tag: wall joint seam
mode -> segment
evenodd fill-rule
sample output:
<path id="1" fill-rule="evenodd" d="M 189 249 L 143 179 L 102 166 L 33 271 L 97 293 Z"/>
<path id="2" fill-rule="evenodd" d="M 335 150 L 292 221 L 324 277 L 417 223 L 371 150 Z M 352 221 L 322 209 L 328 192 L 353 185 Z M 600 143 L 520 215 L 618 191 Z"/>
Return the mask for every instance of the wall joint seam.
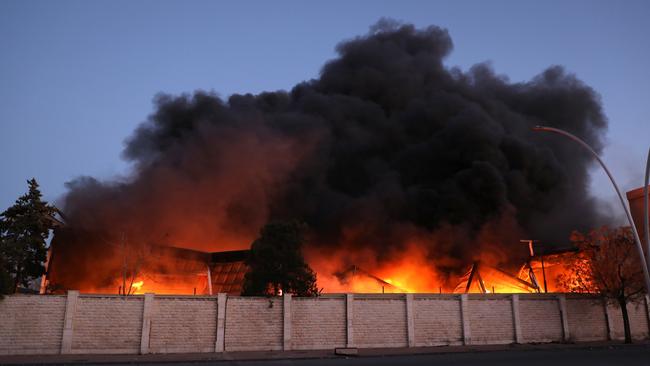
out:
<path id="1" fill-rule="evenodd" d="M 565 295 L 558 295 L 558 300 L 560 311 L 560 315 L 562 324 L 563 336 L 563 341 L 567 343 L 570 339 L 570 332 L 569 328 L 567 308 Z"/>
<path id="2" fill-rule="evenodd" d="M 225 351 L 225 322 L 227 299 L 227 294 L 223 293 L 219 293 L 217 296 L 217 326 L 215 340 L 215 352 L 221 353 Z"/>
<path id="3" fill-rule="evenodd" d="M 606 322 L 607 332 L 607 340 L 611 341 L 614 337 L 613 336 L 614 329 L 613 328 L 613 321 L 612 316 L 610 313 L 609 305 L 606 299 L 604 297 L 603 300 L 603 308 Z"/>
<path id="4" fill-rule="evenodd" d="M 73 327 L 74 317 L 76 312 L 76 308 L 79 295 L 78 291 L 69 290 L 67 294 L 66 301 L 66 305 L 64 319 L 64 326 L 62 334 L 61 346 L 60 351 L 61 354 L 70 354 L 72 349 Z"/>
<path id="5" fill-rule="evenodd" d="M 287 351 L 292 349 L 292 335 L 291 337 L 292 329 L 291 302 L 292 296 L 293 295 L 285 293 L 283 296 L 283 350 Z"/>
<path id="6" fill-rule="evenodd" d="M 154 293 L 146 293 L 144 296 L 143 312 L 142 321 L 141 339 L 140 344 L 140 354 L 148 354 L 150 345 L 151 323 L 151 314 L 153 306 L 154 297 Z"/>
<path id="7" fill-rule="evenodd" d="M 353 321 L 354 313 L 353 309 L 354 295 L 347 293 L 346 296 L 346 348 L 354 348 L 354 336 Z"/>
<path id="8" fill-rule="evenodd" d="M 513 323 L 515 339 L 515 343 L 520 344 L 524 343 L 521 326 L 520 320 L 519 303 L 519 294 L 513 294 L 511 299 L 512 301 Z"/>
<path id="9" fill-rule="evenodd" d="M 460 301 L 461 319 L 463 334 L 463 345 L 471 345 L 471 328 L 469 316 L 468 295 L 466 294 L 460 294 Z"/>
<path id="10" fill-rule="evenodd" d="M 407 341 L 408 347 L 415 347 L 414 319 L 413 306 L 413 294 L 406 294 L 405 297 L 406 306 L 407 328 Z"/>

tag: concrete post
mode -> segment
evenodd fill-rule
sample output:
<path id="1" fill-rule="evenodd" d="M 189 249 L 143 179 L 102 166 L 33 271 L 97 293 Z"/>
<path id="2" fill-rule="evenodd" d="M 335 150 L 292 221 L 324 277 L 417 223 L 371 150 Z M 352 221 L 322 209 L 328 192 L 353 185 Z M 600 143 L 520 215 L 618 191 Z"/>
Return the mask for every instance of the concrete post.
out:
<path id="1" fill-rule="evenodd" d="M 217 297 L 217 324 L 216 335 L 215 352 L 224 352 L 225 348 L 225 322 L 226 306 L 227 294 L 223 293 L 219 293 Z"/>
<path id="2" fill-rule="evenodd" d="M 64 326 L 62 336 L 60 354 L 67 354 L 71 353 L 73 332 L 73 324 L 79 292 L 70 290 L 67 294 L 66 303 L 65 313 L 64 318 Z"/>
<path id="3" fill-rule="evenodd" d="M 149 353 L 150 336 L 151 328 L 151 315 L 153 306 L 154 298 L 154 293 L 147 293 L 144 295 L 143 314 L 140 350 L 140 354 L 145 354 Z"/>
<path id="4" fill-rule="evenodd" d="M 606 299 L 603 298 L 603 307 L 605 315 L 607 330 L 607 337 L 610 341 L 614 339 L 613 334 L 613 321 L 612 316 L 610 312 L 610 308 L 606 300 Z"/>
<path id="5" fill-rule="evenodd" d="M 558 299 L 562 324 L 563 334 L 563 341 L 569 341 L 570 337 L 567 308 L 566 303 L 566 299 L 565 295 L 558 295 Z"/>
<path id="6" fill-rule="evenodd" d="M 463 332 L 463 345 L 471 345 L 471 331 L 469 315 L 468 298 L 468 294 L 461 294 L 460 297 L 461 319 Z"/>
<path id="7" fill-rule="evenodd" d="M 291 303 L 292 295 L 285 293 L 283 296 L 283 350 L 288 351 L 286 350 L 291 350 L 292 344 L 291 336 L 292 330 L 291 326 L 292 321 L 291 314 Z"/>
<path id="8" fill-rule="evenodd" d="M 524 343 L 523 338 L 521 327 L 520 319 L 519 304 L 519 294 L 512 294 L 512 303 L 513 321 L 515 337 L 515 341 L 518 345 Z"/>
<path id="9" fill-rule="evenodd" d="M 415 347 L 414 319 L 413 304 L 413 294 L 406 294 L 405 299 L 406 297 L 406 305 L 407 327 L 407 333 L 408 347 Z"/>
<path id="10" fill-rule="evenodd" d="M 353 308 L 354 294 L 346 294 L 346 341 L 347 339 L 346 346 L 348 348 L 353 348 L 354 344 L 353 317 L 354 316 L 353 312 Z"/>

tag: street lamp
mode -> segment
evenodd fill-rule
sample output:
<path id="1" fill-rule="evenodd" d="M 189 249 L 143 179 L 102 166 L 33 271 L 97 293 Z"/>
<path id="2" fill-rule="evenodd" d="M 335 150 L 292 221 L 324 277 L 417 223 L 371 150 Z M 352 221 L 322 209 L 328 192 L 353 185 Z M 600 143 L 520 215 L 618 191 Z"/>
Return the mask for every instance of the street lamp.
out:
<path id="1" fill-rule="evenodd" d="M 586 149 L 595 157 L 608 176 L 619 198 L 632 229 L 643 270 L 647 293 L 650 294 L 650 277 L 644 254 L 642 245 L 635 225 L 630 212 L 618 187 L 612 175 L 604 163 L 595 151 L 584 141 L 572 134 L 563 130 L 551 127 L 537 126 L 532 129 L 535 131 L 543 131 L 556 133 L 565 136 L 584 147 Z M 647 183 L 645 190 L 647 194 Z M 646 207 L 647 205 L 647 195 L 646 197 Z M 647 212 L 646 214 L 646 224 L 647 222 Z M 647 174 L 646 176 L 646 182 L 647 180 Z"/>
<path id="2" fill-rule="evenodd" d="M 643 231 L 645 238 L 645 245 L 646 265 L 650 264 L 650 212 L 648 212 L 648 186 L 650 178 L 650 149 L 648 149 L 648 159 L 645 166 L 645 181 L 643 185 Z M 650 268 L 647 269 L 650 270 Z"/>

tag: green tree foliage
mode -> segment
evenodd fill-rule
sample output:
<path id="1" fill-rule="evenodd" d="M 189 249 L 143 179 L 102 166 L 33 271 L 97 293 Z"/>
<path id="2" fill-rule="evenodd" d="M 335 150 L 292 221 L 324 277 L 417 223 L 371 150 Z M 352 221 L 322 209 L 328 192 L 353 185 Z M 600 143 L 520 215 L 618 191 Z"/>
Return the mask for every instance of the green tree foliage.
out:
<path id="1" fill-rule="evenodd" d="M 622 227 L 614 229 L 603 227 L 585 234 L 574 232 L 570 240 L 580 249 L 570 265 L 566 266 L 567 271 L 559 277 L 558 281 L 560 286 L 572 292 L 587 293 L 598 293 L 610 302 L 616 304 L 621 310 L 624 325 L 625 339 L 626 343 L 631 343 L 630 321 L 627 309 L 627 304 L 641 299 L 645 289 L 645 284 L 643 278 L 643 270 L 639 258 L 633 233 L 631 227 Z"/>
<path id="2" fill-rule="evenodd" d="M 295 221 L 287 222 L 269 223 L 260 230 L 260 237 L 253 242 L 250 255 L 247 261 L 249 269 L 245 276 L 243 294 L 247 296 L 278 296 L 281 292 L 290 293 L 299 296 L 316 296 L 318 292 L 316 285 L 316 276 L 313 271 L 305 262 L 301 249 L 305 241 L 305 225 Z"/>
<path id="3" fill-rule="evenodd" d="M 4 294 L 7 294 L 13 291 L 14 287 L 11 277 L 7 271 L 4 262 L 4 258 L 0 255 L 0 299 L 2 299 Z"/>
<path id="4" fill-rule="evenodd" d="M 28 193 L 18 198 L 15 203 L 0 215 L 0 261 L 3 267 L 4 275 L 11 276 L 11 287 L 5 292 L 15 292 L 20 285 L 28 286 L 29 282 L 44 273 L 44 262 L 46 258 L 46 241 L 53 226 L 52 218 L 56 209 L 41 199 L 42 196 L 35 178 L 28 181 L 29 189 Z"/>

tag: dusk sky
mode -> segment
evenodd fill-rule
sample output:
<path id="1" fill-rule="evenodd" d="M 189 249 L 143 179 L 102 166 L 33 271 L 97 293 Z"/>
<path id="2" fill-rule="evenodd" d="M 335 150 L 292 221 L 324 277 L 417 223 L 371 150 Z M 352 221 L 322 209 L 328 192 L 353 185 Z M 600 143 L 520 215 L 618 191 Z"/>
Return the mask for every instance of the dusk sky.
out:
<path id="1" fill-rule="evenodd" d="M 448 29 L 455 48 L 445 64 L 466 70 L 476 63 L 489 62 L 497 73 L 505 75 L 513 82 L 527 81 L 551 65 L 562 65 L 598 92 L 610 124 L 604 157 L 624 191 L 641 186 L 650 137 L 650 1 L 379 1 L 278 2 L 154 1 L 5 1 L 0 2 L 0 164 L 0 212 L 28 189 L 25 180 L 35 176 L 47 200 L 56 201 L 65 191 L 64 183 L 84 174 L 104 179 L 128 175 L 129 165 L 120 158 L 124 141 L 153 110 L 152 99 L 158 93 L 181 94 L 201 90 L 213 91 L 224 97 L 234 94 L 291 89 L 296 83 L 316 77 L 324 63 L 335 56 L 337 42 L 367 33 L 369 27 L 384 16 L 419 26 L 436 25 Z M 604 201 L 613 202 L 613 191 L 602 171 L 593 168 L 592 192 Z"/>

